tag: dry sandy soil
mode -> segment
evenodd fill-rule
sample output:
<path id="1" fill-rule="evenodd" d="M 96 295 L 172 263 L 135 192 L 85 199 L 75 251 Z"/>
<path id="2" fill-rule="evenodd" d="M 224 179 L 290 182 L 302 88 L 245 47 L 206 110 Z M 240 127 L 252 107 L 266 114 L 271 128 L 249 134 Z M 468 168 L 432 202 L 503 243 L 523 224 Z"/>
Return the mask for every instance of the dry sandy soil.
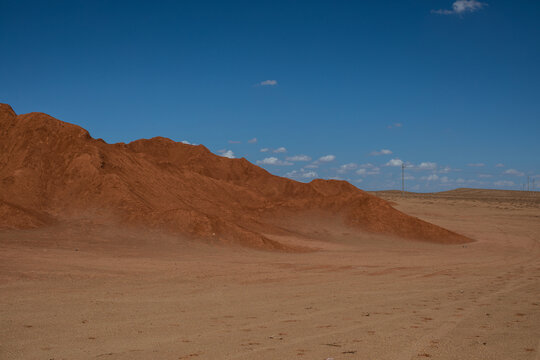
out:
<path id="1" fill-rule="evenodd" d="M 319 249 L 311 252 L 293 253 L 259 251 L 238 247 L 190 242 L 175 236 L 135 229 L 115 229 L 95 224 L 57 227 L 0 232 L 0 358 L 7 359 L 343 359 L 540 359 L 540 197 L 515 192 L 473 191 L 463 190 L 432 195 L 381 193 L 376 194 L 393 202 L 399 210 L 473 238 L 476 242 L 463 245 L 443 245 L 394 239 L 371 235 L 353 236 L 344 229 L 338 232 L 317 235 L 316 239 L 280 238 L 275 240 Z"/>

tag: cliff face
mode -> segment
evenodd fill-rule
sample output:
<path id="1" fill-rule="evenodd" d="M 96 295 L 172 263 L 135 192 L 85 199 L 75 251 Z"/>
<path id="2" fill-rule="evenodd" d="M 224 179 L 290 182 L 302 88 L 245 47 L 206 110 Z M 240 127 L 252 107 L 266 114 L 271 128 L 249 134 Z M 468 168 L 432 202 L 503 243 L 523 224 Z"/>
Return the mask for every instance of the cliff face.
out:
<path id="1" fill-rule="evenodd" d="M 360 190 L 346 182 L 330 180 L 315 180 L 307 184 L 275 176 L 243 159 L 232 159 L 216 156 L 203 146 L 188 145 L 160 137 L 135 141 L 128 144 L 108 144 L 101 140 L 93 138 L 81 127 L 61 121 L 42 113 L 16 115 L 9 105 L 0 104 L 0 228 L 23 228 L 43 226 L 86 214 L 130 224 L 165 228 L 192 236 L 205 238 L 218 237 L 227 241 L 260 248 L 282 248 L 281 244 L 268 239 L 262 234 L 274 232 L 275 228 L 269 220 L 313 210 L 343 217 L 344 223 L 360 230 L 395 235 L 411 239 L 438 242 L 458 243 L 471 241 L 462 236 L 397 211 L 385 201 Z"/>

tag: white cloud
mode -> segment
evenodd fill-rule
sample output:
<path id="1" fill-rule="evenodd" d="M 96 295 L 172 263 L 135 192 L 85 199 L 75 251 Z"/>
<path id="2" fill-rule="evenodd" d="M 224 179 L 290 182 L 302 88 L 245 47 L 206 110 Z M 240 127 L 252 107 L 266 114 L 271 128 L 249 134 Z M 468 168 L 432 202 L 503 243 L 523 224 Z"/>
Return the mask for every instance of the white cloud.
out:
<path id="1" fill-rule="evenodd" d="M 275 153 L 283 153 L 287 152 L 287 149 L 284 147 L 280 147 L 272 151 Z"/>
<path id="2" fill-rule="evenodd" d="M 294 161 L 311 161 L 311 157 L 310 157 L 306 155 L 296 155 L 294 156 L 285 158 L 287 159 L 285 160 Z"/>
<path id="3" fill-rule="evenodd" d="M 256 163 L 260 165 L 269 165 L 284 166 L 288 166 L 293 165 L 293 163 L 285 161 L 279 160 L 278 158 L 274 157 L 269 157 L 262 160 L 257 160 Z"/>
<path id="4" fill-rule="evenodd" d="M 365 175 L 367 174 L 367 170 L 364 168 L 360 168 L 362 169 L 358 169 L 356 172 L 356 174 L 361 175 Z"/>
<path id="5" fill-rule="evenodd" d="M 387 155 L 393 154 L 392 153 L 392 151 L 388 149 L 382 149 L 379 151 L 373 151 L 369 154 L 372 156 Z"/>
<path id="6" fill-rule="evenodd" d="M 223 150 L 219 150 L 218 153 L 220 153 L 220 155 L 227 158 L 231 158 L 231 159 L 235 158 L 233 151 L 224 149 Z"/>
<path id="7" fill-rule="evenodd" d="M 229 140 L 228 143 L 231 144 L 240 144 L 241 142 L 242 141 Z"/>
<path id="8" fill-rule="evenodd" d="M 471 164 L 467 164 L 467 166 L 472 167 L 483 167 L 486 165 L 483 163 L 469 163 Z"/>
<path id="9" fill-rule="evenodd" d="M 360 163 L 359 168 L 373 168 L 376 166 L 370 163 L 364 163 L 366 164 L 361 164 Z"/>
<path id="10" fill-rule="evenodd" d="M 493 176 L 489 174 L 479 174 L 478 177 L 481 178 L 490 178 Z"/>
<path id="11" fill-rule="evenodd" d="M 303 179 L 304 178 L 314 178 L 318 176 L 318 174 L 316 172 L 312 171 L 308 171 L 302 174 Z"/>
<path id="12" fill-rule="evenodd" d="M 430 12 L 437 14 L 448 15 L 470 13 L 477 11 L 488 5 L 476 0 L 475 0 L 456 0 L 452 5 L 452 10 L 446 9 L 433 10 Z"/>
<path id="13" fill-rule="evenodd" d="M 505 171 L 504 174 L 514 175 L 519 176 L 524 176 L 524 173 L 519 171 L 515 169 L 509 169 Z"/>
<path id="14" fill-rule="evenodd" d="M 446 166 L 438 171 L 440 172 L 438 173 L 449 173 L 451 170 L 452 169 L 448 166 Z"/>
<path id="15" fill-rule="evenodd" d="M 501 163 L 499 163 L 494 166 L 496 167 L 504 167 L 505 165 Z"/>
<path id="16" fill-rule="evenodd" d="M 257 143 L 257 141 L 258 141 L 256 137 L 253 138 L 249 140 L 248 139 L 248 143 Z"/>
<path id="17" fill-rule="evenodd" d="M 300 172 L 296 170 L 292 170 L 292 171 L 286 173 L 285 176 L 286 177 L 290 178 L 294 178 L 298 177 L 299 173 Z"/>
<path id="18" fill-rule="evenodd" d="M 316 164 L 308 164 L 310 165 L 306 165 L 305 168 L 309 168 L 312 169 L 320 167 Z"/>
<path id="19" fill-rule="evenodd" d="M 354 170 L 358 168 L 358 165 L 354 163 L 349 163 L 347 164 L 341 165 L 339 169 L 337 171 L 338 173 L 343 174 L 351 170 Z"/>
<path id="20" fill-rule="evenodd" d="M 264 80 L 266 81 L 262 81 L 258 84 L 261 86 L 273 86 L 277 85 L 277 81 L 275 80 Z"/>
<path id="21" fill-rule="evenodd" d="M 439 178 L 440 182 L 444 184 L 462 184 L 466 182 L 471 182 L 471 180 L 466 180 L 462 178 L 453 179 L 446 177 L 448 176 L 444 176 Z M 424 179 L 428 179 L 426 178 L 424 177 Z"/>
<path id="22" fill-rule="evenodd" d="M 267 152 L 271 150 L 268 148 L 262 148 L 261 150 L 260 148 L 260 152 Z"/>
<path id="23" fill-rule="evenodd" d="M 402 123 L 396 122 L 392 124 L 387 126 L 389 129 L 396 128 L 401 128 L 403 126 Z"/>
<path id="24" fill-rule="evenodd" d="M 334 161 L 336 157 L 333 155 L 327 155 L 320 157 L 318 161 L 323 162 L 329 162 Z"/>
<path id="25" fill-rule="evenodd" d="M 285 176 L 290 178 L 297 179 L 303 179 L 314 178 L 318 176 L 318 174 L 314 171 L 306 171 L 303 169 L 299 170 L 301 171 L 294 170 L 285 174 Z"/>
<path id="26" fill-rule="evenodd" d="M 189 145 L 193 145 L 188 141 L 186 140 L 182 140 L 181 143 Z"/>
<path id="27" fill-rule="evenodd" d="M 432 174 L 426 177 L 422 177 L 421 179 L 424 179 L 430 181 L 434 181 L 439 179 L 439 176 L 435 174 Z"/>
<path id="28" fill-rule="evenodd" d="M 495 187 L 496 186 L 501 186 L 506 187 L 515 186 L 515 183 L 513 181 L 501 180 L 494 182 Z"/>
<path id="29" fill-rule="evenodd" d="M 467 183 L 474 184 L 484 184 L 486 183 L 473 179 L 464 180 L 463 178 L 451 179 L 446 176 L 444 176 L 439 178 L 440 182 L 443 184 L 449 185 L 454 184 L 463 184 Z M 436 178 L 428 179 L 431 177 L 427 176 L 429 177 L 422 177 L 422 179 L 427 180 L 436 180 Z"/>
<path id="30" fill-rule="evenodd" d="M 386 166 L 401 166 L 403 163 L 403 161 L 399 159 L 392 159 L 386 163 Z"/>
<path id="31" fill-rule="evenodd" d="M 473 12 L 482 8 L 483 8 L 486 4 L 476 0 L 458 0 L 453 3 L 452 7 L 454 12 L 458 13 L 467 12 Z"/>
<path id="32" fill-rule="evenodd" d="M 380 168 L 378 167 L 376 167 L 370 164 L 366 164 L 371 166 L 367 168 L 366 167 L 362 167 L 356 171 L 356 174 L 361 175 L 378 175 L 380 172 Z"/>
<path id="33" fill-rule="evenodd" d="M 432 162 L 423 162 L 418 165 L 418 169 L 425 170 L 432 170 L 436 169 L 437 165 L 436 163 Z"/>

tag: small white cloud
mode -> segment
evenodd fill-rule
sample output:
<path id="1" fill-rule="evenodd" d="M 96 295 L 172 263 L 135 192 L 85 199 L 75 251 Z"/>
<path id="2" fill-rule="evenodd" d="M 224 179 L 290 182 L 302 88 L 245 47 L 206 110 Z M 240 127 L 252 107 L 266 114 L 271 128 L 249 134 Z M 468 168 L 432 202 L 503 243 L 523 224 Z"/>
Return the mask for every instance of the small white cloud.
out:
<path id="1" fill-rule="evenodd" d="M 261 86 L 273 86 L 277 85 L 277 81 L 275 80 L 264 80 L 266 81 L 262 81 L 258 84 Z"/>
<path id="2" fill-rule="evenodd" d="M 359 168 L 366 168 L 364 169 L 371 168 L 375 168 L 375 165 L 374 165 L 370 163 L 364 163 L 366 164 L 361 164 L 360 163 Z"/>
<path id="3" fill-rule="evenodd" d="M 438 172 L 441 173 L 448 173 L 452 170 L 449 166 L 445 166 L 445 167 L 440 169 Z"/>
<path id="4" fill-rule="evenodd" d="M 378 175 L 380 172 L 380 168 L 372 166 L 368 168 L 366 168 L 364 167 L 357 170 L 356 173 L 356 174 L 361 175 Z M 369 165 L 371 165 L 370 163 Z"/>
<path id="5" fill-rule="evenodd" d="M 218 151 L 222 157 L 231 158 L 231 159 L 235 158 L 233 151 L 224 149 Z"/>
<path id="6" fill-rule="evenodd" d="M 494 166 L 496 167 L 504 167 L 505 165 L 501 163 L 499 163 Z"/>
<path id="7" fill-rule="evenodd" d="M 186 140 L 182 140 L 181 143 L 189 145 L 193 145 L 188 141 Z"/>
<path id="8" fill-rule="evenodd" d="M 294 156 L 285 158 L 287 159 L 285 160 L 292 161 L 311 161 L 311 157 L 310 157 L 306 155 L 296 155 Z"/>
<path id="9" fill-rule="evenodd" d="M 452 10 L 446 9 L 432 10 L 431 12 L 436 14 L 447 15 L 470 13 L 475 12 L 481 9 L 488 4 L 475 0 L 456 0 L 452 5 Z"/>
<path id="10" fill-rule="evenodd" d="M 337 171 L 338 173 L 343 174 L 349 171 L 354 170 L 358 168 L 358 165 L 354 163 L 349 163 L 347 164 L 341 165 L 339 169 Z"/>
<path id="11" fill-rule="evenodd" d="M 430 174 L 432 175 L 427 176 L 425 179 L 429 181 L 434 181 L 439 179 L 439 176 L 435 174 Z"/>
<path id="12" fill-rule="evenodd" d="M 437 168 L 437 164 L 433 162 L 423 162 L 418 165 L 418 169 L 425 170 L 433 170 Z"/>
<path id="13" fill-rule="evenodd" d="M 288 166 L 293 165 L 293 163 L 285 161 L 279 160 L 278 158 L 274 157 L 269 157 L 262 160 L 257 160 L 256 163 L 260 165 L 267 165 L 284 166 Z"/>
<path id="14" fill-rule="evenodd" d="M 483 163 L 469 163 L 471 164 L 467 164 L 467 166 L 472 167 L 483 167 L 486 165 Z"/>
<path id="15" fill-rule="evenodd" d="M 313 164 L 306 165 L 305 168 L 307 168 L 314 169 L 319 167 L 318 165 L 313 163 Z"/>
<path id="16" fill-rule="evenodd" d="M 314 178 L 318 176 L 318 174 L 314 171 L 306 171 L 303 169 L 299 170 L 294 170 L 285 174 L 285 176 L 294 179 L 303 179 Z"/>
<path id="17" fill-rule="evenodd" d="M 229 140 L 228 143 L 231 144 L 240 144 L 241 142 L 242 141 Z"/>
<path id="18" fill-rule="evenodd" d="M 403 126 L 402 123 L 396 122 L 392 124 L 387 126 L 389 128 L 387 129 L 397 128 L 401 128 Z"/>
<path id="19" fill-rule="evenodd" d="M 373 151 L 369 154 L 372 156 L 387 155 L 389 155 L 393 153 L 391 150 L 387 149 L 382 149 L 379 151 Z"/>
<path id="20" fill-rule="evenodd" d="M 262 148 L 261 150 L 260 148 L 260 152 L 267 152 L 271 150 L 268 148 Z"/>
<path id="21" fill-rule="evenodd" d="M 356 172 L 356 174 L 361 175 L 365 175 L 367 174 L 367 170 L 364 168 L 360 168 L 362 169 L 358 169 Z"/>
<path id="22" fill-rule="evenodd" d="M 504 174 L 506 174 L 518 176 L 524 176 L 524 173 L 515 169 L 509 169 L 505 171 Z"/>
<path id="23" fill-rule="evenodd" d="M 262 164 L 275 165 L 279 160 L 278 158 L 274 157 L 269 157 L 262 160 L 257 160 L 257 164 Z"/>
<path id="24" fill-rule="evenodd" d="M 283 153 L 287 152 L 287 149 L 284 147 L 280 147 L 272 151 L 275 153 Z"/>
<path id="25" fill-rule="evenodd" d="M 292 178 L 296 178 L 298 176 L 299 172 L 300 171 L 294 170 L 291 171 L 286 173 L 285 176 L 285 177 Z"/>
<path id="26" fill-rule="evenodd" d="M 312 171 L 308 171 L 306 172 L 301 176 L 304 178 L 314 178 L 318 176 L 318 174 L 316 172 Z"/>
<path id="27" fill-rule="evenodd" d="M 257 141 L 258 141 L 256 137 L 254 138 L 253 138 L 249 140 L 248 139 L 248 143 L 253 144 L 253 143 L 257 143 Z"/>
<path id="28" fill-rule="evenodd" d="M 336 157 L 333 155 L 327 155 L 320 157 L 318 161 L 323 162 L 329 162 L 334 161 Z"/>
<path id="29" fill-rule="evenodd" d="M 479 174 L 478 177 L 481 178 L 490 178 L 493 176 L 489 174 Z"/>
<path id="30" fill-rule="evenodd" d="M 446 176 L 444 176 L 440 178 L 441 183 L 447 183 L 451 180 Z"/>
<path id="31" fill-rule="evenodd" d="M 386 166 L 402 166 L 403 162 L 402 160 L 398 159 L 392 159 L 386 163 Z"/>
<path id="32" fill-rule="evenodd" d="M 494 182 L 495 187 L 496 186 L 500 186 L 507 187 L 515 186 L 515 183 L 513 181 L 501 180 L 499 181 Z"/>

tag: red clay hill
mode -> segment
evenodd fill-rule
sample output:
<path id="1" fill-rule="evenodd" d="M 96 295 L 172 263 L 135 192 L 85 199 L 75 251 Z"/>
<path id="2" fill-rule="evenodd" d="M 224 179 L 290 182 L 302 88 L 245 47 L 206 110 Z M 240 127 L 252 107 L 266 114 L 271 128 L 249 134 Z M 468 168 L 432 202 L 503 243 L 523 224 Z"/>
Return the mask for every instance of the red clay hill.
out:
<path id="1" fill-rule="evenodd" d="M 262 235 L 280 231 L 295 231 L 278 226 L 280 219 L 295 217 L 315 213 L 319 216 L 340 217 L 346 225 L 362 231 L 395 235 L 405 238 L 443 243 L 462 243 L 471 241 L 465 237 L 397 211 L 387 202 L 361 190 L 344 181 L 316 180 L 306 184 L 273 175 L 243 159 L 229 159 L 215 155 L 202 145 L 192 146 L 160 137 L 139 140 L 129 143 L 108 144 L 99 139 L 94 139 L 81 127 L 61 121 L 42 113 L 31 113 L 17 116 L 9 105 L 0 104 L 0 228 L 30 228 L 50 225 L 81 218 L 107 219 L 121 224 L 170 229 L 196 238 L 220 239 L 227 242 L 268 249 L 282 249 L 286 247 Z"/>

